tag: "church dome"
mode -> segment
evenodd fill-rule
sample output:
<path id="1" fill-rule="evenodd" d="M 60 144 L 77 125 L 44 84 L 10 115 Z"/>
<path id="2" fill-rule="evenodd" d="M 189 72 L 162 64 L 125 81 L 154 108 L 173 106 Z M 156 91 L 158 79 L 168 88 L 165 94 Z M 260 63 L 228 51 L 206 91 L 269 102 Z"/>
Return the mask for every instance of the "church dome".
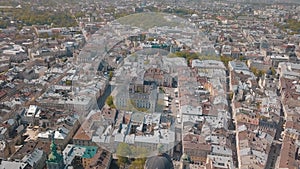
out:
<path id="1" fill-rule="evenodd" d="M 167 154 L 163 154 L 159 155 L 148 158 L 145 164 L 145 169 L 174 169 L 174 167 L 172 162 L 170 158 Z"/>

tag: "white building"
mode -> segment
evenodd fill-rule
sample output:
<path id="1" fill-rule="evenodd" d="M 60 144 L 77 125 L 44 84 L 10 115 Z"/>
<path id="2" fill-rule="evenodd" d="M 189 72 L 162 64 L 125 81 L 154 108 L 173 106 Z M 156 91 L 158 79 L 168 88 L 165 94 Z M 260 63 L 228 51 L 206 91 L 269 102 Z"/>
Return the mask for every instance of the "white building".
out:
<path id="1" fill-rule="evenodd" d="M 27 111 L 28 112 L 25 112 L 24 116 L 24 120 L 26 123 L 33 124 L 33 125 L 38 122 L 38 120 L 40 116 L 41 110 L 35 105 L 30 105 Z"/>

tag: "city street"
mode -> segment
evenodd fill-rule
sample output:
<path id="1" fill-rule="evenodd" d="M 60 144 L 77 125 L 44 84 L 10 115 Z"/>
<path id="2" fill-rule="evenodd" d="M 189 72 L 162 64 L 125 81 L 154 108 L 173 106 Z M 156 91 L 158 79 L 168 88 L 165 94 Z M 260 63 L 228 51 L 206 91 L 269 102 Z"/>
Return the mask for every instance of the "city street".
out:
<path id="1" fill-rule="evenodd" d="M 114 88 L 115 87 L 109 84 L 106 89 L 104 93 L 101 97 L 99 97 L 97 101 L 98 107 L 100 110 L 102 109 L 105 104 L 106 98 L 110 95 Z"/>
<path id="2" fill-rule="evenodd" d="M 278 158 L 280 154 L 281 146 L 281 142 L 278 140 L 281 138 L 281 134 L 283 130 L 283 125 L 284 121 L 283 117 L 281 117 L 277 128 L 274 140 L 272 145 L 271 146 L 270 151 L 266 164 L 265 169 L 275 169 L 275 165 Z"/>

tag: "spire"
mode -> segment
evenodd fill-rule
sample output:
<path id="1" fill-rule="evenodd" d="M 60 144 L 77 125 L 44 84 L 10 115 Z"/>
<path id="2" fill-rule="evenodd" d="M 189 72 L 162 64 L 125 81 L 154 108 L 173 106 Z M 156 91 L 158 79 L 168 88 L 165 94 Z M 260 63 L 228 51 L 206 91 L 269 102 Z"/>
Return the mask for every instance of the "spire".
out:
<path id="1" fill-rule="evenodd" d="M 54 131 L 51 135 L 51 143 L 50 148 L 51 152 L 48 157 L 48 161 L 51 162 L 57 162 L 57 163 L 61 161 L 62 159 L 63 161 L 62 155 L 57 152 L 57 147 L 54 141 Z"/>

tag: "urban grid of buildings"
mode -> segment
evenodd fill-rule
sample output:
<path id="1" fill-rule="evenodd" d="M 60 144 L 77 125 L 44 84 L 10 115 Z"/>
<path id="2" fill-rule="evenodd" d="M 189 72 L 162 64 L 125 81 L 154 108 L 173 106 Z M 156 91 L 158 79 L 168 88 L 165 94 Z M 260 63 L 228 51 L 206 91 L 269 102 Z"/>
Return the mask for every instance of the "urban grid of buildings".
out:
<path id="1" fill-rule="evenodd" d="M 0 3 L 0 169 L 71 169 L 75 168 L 94 169 L 113 169 L 117 168 L 152 169 L 300 169 L 300 6 L 298 0 L 237 0 L 209 1 L 167 0 L 162 2 L 157 0 L 110 0 L 96 1 L 86 0 L 78 2 L 61 0 L 47 2 L 32 0 Z M 11 15 L 26 9 L 29 5 L 31 11 L 43 12 L 47 11 L 69 13 L 77 26 L 57 26 L 53 24 L 40 24 L 26 25 L 25 21 L 17 19 Z"/>

